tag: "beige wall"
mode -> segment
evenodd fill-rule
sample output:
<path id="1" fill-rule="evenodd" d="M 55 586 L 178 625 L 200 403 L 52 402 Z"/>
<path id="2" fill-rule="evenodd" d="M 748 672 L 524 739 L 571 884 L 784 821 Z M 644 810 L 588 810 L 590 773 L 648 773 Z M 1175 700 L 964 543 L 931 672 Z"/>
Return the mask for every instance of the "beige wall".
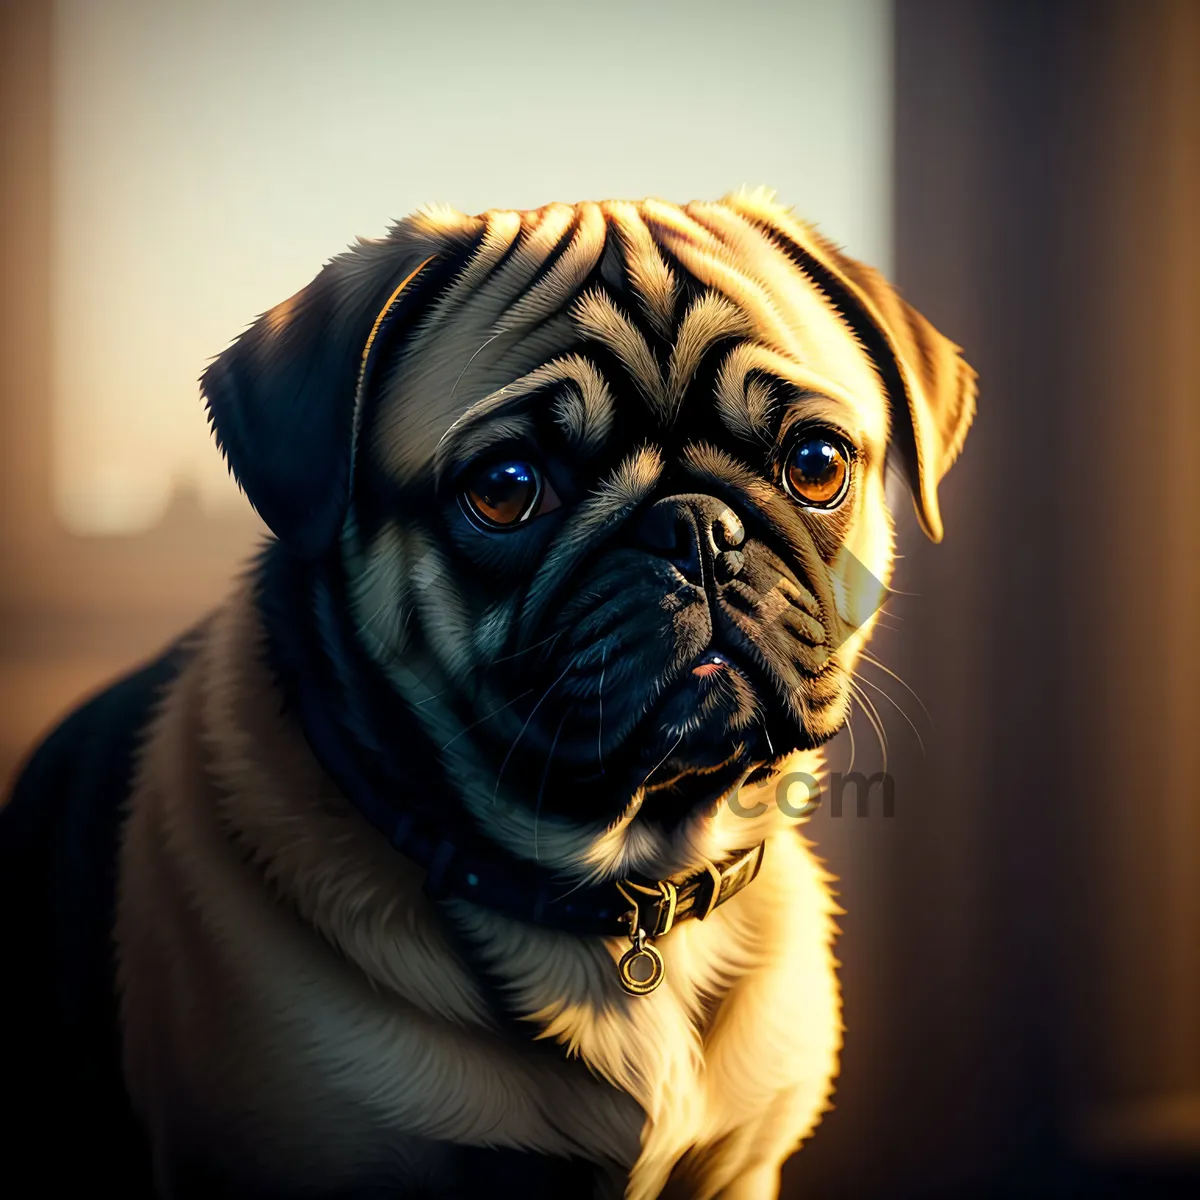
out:
<path id="1" fill-rule="evenodd" d="M 61 522 L 76 532 L 137 532 L 153 525 L 177 482 L 186 481 L 211 511 L 228 511 L 240 502 L 212 448 L 194 382 L 205 362 L 255 315 L 301 288 L 326 258 L 425 204 L 440 201 L 469 212 L 611 196 L 716 197 L 744 184 L 769 186 L 855 253 L 887 270 L 890 258 L 890 0 L 741 0 L 735 11 L 720 0 L 608 0 L 603 3 L 460 0 L 452 6 L 373 0 L 310 3 L 303 0 L 56 0 L 54 36 L 53 496 Z"/>

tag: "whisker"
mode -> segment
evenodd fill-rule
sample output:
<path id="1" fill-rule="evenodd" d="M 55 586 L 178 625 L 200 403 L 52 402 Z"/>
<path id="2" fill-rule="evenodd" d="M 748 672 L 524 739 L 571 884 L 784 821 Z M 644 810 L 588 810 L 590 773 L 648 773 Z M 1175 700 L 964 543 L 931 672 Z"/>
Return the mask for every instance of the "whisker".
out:
<path id="1" fill-rule="evenodd" d="M 881 687 L 862 675 L 855 672 L 855 678 L 862 683 L 872 688 L 892 704 L 912 729 L 922 753 L 925 753 L 924 743 L 917 728 L 905 710 Z"/>
<path id="2" fill-rule="evenodd" d="M 847 775 L 853 772 L 856 755 L 856 748 L 855 739 L 852 721 L 852 714 L 848 713 L 845 727 L 850 743 L 850 751 L 849 764 L 847 768 Z M 853 700 L 854 694 L 852 689 L 851 694 Z"/>
<path id="3" fill-rule="evenodd" d="M 876 705 L 872 699 L 863 693 L 863 698 L 874 719 L 874 723 L 881 739 L 881 749 L 883 757 L 883 768 L 886 773 L 888 763 L 888 758 L 890 747 L 890 741 L 886 726 Z"/>
<path id="4" fill-rule="evenodd" d="M 895 672 L 870 653 L 865 650 L 861 652 L 861 657 L 869 664 L 881 670 L 901 684 L 913 697 L 918 703 L 932 726 L 933 722 L 929 711 L 915 690 Z"/>
<path id="5" fill-rule="evenodd" d="M 601 775 L 604 774 L 602 741 L 603 721 L 603 692 L 605 677 L 607 644 L 602 646 L 602 667 L 599 684 L 598 702 L 599 704 L 597 746 L 598 763 Z"/>
<path id="6" fill-rule="evenodd" d="M 533 837 L 535 862 L 540 862 L 538 843 L 538 831 L 542 801 L 545 788 L 558 740 L 568 715 L 573 710 L 569 707 L 563 714 L 558 725 L 547 756 L 536 800 Z"/>
<path id="7" fill-rule="evenodd" d="M 514 659 L 523 655 L 562 636 L 567 630 L 564 628 L 530 645 L 510 654 L 499 656 L 490 660 L 488 666 Z"/>
<path id="8" fill-rule="evenodd" d="M 498 791 L 503 774 L 512 755 L 533 718 L 549 695 L 571 669 L 572 663 L 567 666 L 551 685 L 547 689 L 529 714 L 509 749 L 501 765 L 495 784 L 492 803 L 495 804 L 498 796 Z"/>
<path id="9" fill-rule="evenodd" d="M 644 789 L 649 780 L 653 775 L 667 760 L 683 740 L 684 733 L 682 730 L 675 742 L 654 767 L 643 779 L 641 786 Z"/>
<path id="10" fill-rule="evenodd" d="M 775 752 L 770 737 L 765 714 L 760 712 L 760 723 L 763 729 L 765 738 L 768 746 L 769 751 L 773 760 L 775 757 Z"/>
<path id="11" fill-rule="evenodd" d="M 452 388 L 450 399 L 452 403 L 460 382 L 475 359 L 483 350 L 506 331 L 501 329 L 486 340 L 471 356 L 460 372 Z M 442 434 L 434 450 L 434 458 L 440 455 L 442 447 L 447 440 L 470 414 L 469 409 L 453 421 Z M 508 389 L 502 388 L 501 393 Z"/>
<path id="12" fill-rule="evenodd" d="M 875 733 L 879 743 L 883 760 L 883 771 L 887 772 L 888 752 L 887 739 L 885 731 L 877 710 L 865 692 L 855 684 L 854 679 L 849 679 L 847 684 L 857 696 L 864 712 Z"/>
<path id="13" fill-rule="evenodd" d="M 498 329 L 494 334 L 484 341 L 470 357 L 455 381 L 450 396 L 450 403 L 454 400 L 458 387 L 467 371 L 476 359 L 486 348 L 507 330 Z"/>
<path id="14" fill-rule="evenodd" d="M 466 726 L 445 743 L 440 749 L 444 751 L 463 735 L 531 693 L 533 688 L 528 689 Z"/>
<path id="15" fill-rule="evenodd" d="M 365 631 L 373 632 L 373 626 L 384 617 L 394 619 L 394 610 L 391 605 L 391 599 L 385 596 L 380 602 L 370 617 L 361 623 L 360 628 Z M 397 635 L 391 639 L 386 636 L 389 631 L 385 630 L 382 639 L 386 644 L 393 643 L 388 647 L 393 649 L 402 646 L 414 605 L 410 603 L 402 605 L 403 618 Z M 396 634 L 394 629 L 391 633 Z"/>

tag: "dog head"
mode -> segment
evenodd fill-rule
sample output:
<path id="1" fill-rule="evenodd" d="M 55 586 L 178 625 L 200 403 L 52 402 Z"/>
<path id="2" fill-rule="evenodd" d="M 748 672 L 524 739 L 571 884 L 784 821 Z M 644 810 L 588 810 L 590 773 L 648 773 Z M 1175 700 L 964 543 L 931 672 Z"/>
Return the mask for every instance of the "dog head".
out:
<path id="1" fill-rule="evenodd" d="M 287 548 L 345 573 L 357 638 L 441 746 L 448 787 L 487 834 L 521 856 L 589 872 L 677 869 L 732 788 L 829 739 L 847 719 L 851 673 L 891 579 L 893 529 L 885 501 L 885 465 L 894 460 L 907 477 L 924 531 L 941 540 L 937 484 L 959 451 L 974 410 L 974 375 L 951 345 L 871 270 L 848 258 L 758 192 L 680 208 L 661 201 L 593 203 L 473 216 L 430 209 L 332 261 L 309 286 L 262 317 L 204 373 L 203 386 L 219 442 L 248 497 Z"/>

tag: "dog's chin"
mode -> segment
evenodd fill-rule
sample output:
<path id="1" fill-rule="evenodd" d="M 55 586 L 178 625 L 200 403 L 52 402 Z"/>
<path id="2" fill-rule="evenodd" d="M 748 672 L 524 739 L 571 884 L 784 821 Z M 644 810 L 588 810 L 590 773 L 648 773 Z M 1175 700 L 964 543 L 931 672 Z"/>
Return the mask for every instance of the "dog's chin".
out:
<path id="1" fill-rule="evenodd" d="M 834 666 L 805 681 L 804 694 L 787 703 L 788 690 L 766 663 L 711 646 L 692 661 L 672 669 L 637 696 L 627 687 L 622 704 L 640 706 L 640 716 L 613 735 L 621 720 L 608 709 L 576 700 L 558 712 L 523 714 L 513 705 L 513 725 L 520 730 L 515 740 L 499 739 L 490 747 L 513 797 L 528 804 L 541 818 L 567 819 L 589 826 L 620 821 L 635 812 L 635 820 L 656 823 L 666 831 L 718 804 L 744 781 L 757 782 L 796 751 L 816 748 L 835 734 L 844 710 L 840 669 Z M 545 695 L 544 688 L 532 687 L 530 694 Z M 645 679 L 634 671 L 625 680 Z"/>
<path id="2" fill-rule="evenodd" d="M 643 797 L 637 817 L 669 828 L 716 805 L 744 780 L 762 777 L 796 750 L 815 748 L 837 733 L 836 723 L 814 730 L 797 725 L 775 698 L 779 692 L 768 673 L 715 652 L 706 655 L 662 691 L 624 747 L 625 769 L 615 778 L 608 774 L 615 809 L 625 807 L 632 796 Z M 599 782 L 594 775 L 585 782 Z"/>

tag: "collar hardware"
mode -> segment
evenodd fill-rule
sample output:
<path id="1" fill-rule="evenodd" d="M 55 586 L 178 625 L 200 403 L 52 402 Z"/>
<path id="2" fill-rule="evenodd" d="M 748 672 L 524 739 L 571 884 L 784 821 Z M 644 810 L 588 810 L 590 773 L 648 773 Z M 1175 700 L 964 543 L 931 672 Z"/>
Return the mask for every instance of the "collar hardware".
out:
<path id="1" fill-rule="evenodd" d="M 718 906 L 746 887 L 758 874 L 765 850 L 764 842 L 737 857 L 722 870 L 706 860 L 704 870 L 678 886 L 666 880 L 649 885 L 629 880 L 617 881 L 614 886 L 631 907 L 620 919 L 627 925 L 631 947 L 618 962 L 618 977 L 625 992 L 634 995 L 645 995 L 655 990 L 665 977 L 665 963 L 651 939 L 664 936 L 678 921 L 690 917 L 703 920 Z"/>

